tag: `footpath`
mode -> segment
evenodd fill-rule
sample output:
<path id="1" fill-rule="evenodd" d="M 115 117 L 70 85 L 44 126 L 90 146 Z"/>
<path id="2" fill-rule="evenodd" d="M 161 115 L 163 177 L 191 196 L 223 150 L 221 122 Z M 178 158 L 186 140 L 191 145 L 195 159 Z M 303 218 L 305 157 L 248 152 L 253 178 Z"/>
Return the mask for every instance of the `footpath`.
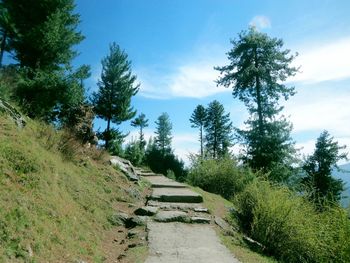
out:
<path id="1" fill-rule="evenodd" d="M 147 222 L 149 250 L 149 255 L 145 262 L 150 263 L 240 263 L 220 241 L 214 229 L 214 222 L 219 223 L 209 213 L 208 209 L 202 206 L 203 199 L 201 195 L 191 190 L 187 185 L 179 183 L 162 175 L 136 169 L 136 174 L 150 183 L 153 190 L 147 201 L 146 206 L 139 209 L 136 213 L 140 215 L 153 216 Z"/>

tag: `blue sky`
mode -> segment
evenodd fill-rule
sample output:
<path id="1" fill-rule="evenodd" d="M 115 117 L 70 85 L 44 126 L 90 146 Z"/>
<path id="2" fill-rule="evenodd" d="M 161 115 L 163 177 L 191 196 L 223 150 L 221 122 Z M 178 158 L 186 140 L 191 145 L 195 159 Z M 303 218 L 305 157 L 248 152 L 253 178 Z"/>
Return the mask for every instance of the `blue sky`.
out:
<path id="1" fill-rule="evenodd" d="M 214 82 L 218 75 L 212 67 L 228 64 L 225 53 L 231 48 L 230 39 L 236 38 L 238 33 L 252 25 L 273 37 L 283 38 L 286 48 L 299 53 L 294 65 L 301 66 L 301 72 L 286 84 L 295 86 L 298 93 L 287 102 L 282 102 L 285 107 L 284 113 L 294 125 L 292 136 L 303 155 L 312 152 L 315 140 L 325 128 L 342 144 L 350 145 L 350 12 L 350 1 L 344 0 L 290 1 L 188 0 L 76 0 L 76 10 L 81 16 L 82 23 L 79 28 L 87 38 L 75 48 L 81 53 L 75 60 L 75 65 L 88 64 L 92 66 L 92 77 L 85 82 L 92 92 L 97 89 L 96 84 L 101 72 L 101 60 L 108 52 L 108 45 L 115 40 L 128 54 L 141 86 L 139 93 L 133 98 L 132 103 L 137 110 L 146 114 L 150 121 L 150 126 L 146 130 L 146 136 L 154 135 L 154 122 L 162 112 L 167 112 L 173 124 L 173 147 L 178 155 L 185 160 L 189 152 L 197 152 L 199 147 L 197 130 L 191 128 L 188 120 L 195 107 L 199 104 L 206 105 L 215 98 L 224 104 L 226 111 L 230 113 L 234 126 L 241 127 L 248 116 L 243 104 L 232 98 L 231 90 L 218 87 Z M 130 131 L 129 140 L 137 134 L 128 121 L 120 127 L 126 132 Z M 103 121 L 96 121 L 95 128 L 104 128 Z"/>

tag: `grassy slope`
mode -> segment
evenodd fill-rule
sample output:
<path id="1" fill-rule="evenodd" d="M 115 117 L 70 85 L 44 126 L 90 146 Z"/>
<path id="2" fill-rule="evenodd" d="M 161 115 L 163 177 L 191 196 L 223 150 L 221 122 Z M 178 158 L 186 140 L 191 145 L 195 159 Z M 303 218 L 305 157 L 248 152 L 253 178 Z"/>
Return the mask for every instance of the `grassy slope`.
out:
<path id="1" fill-rule="evenodd" d="M 68 156 L 74 157 L 75 161 L 63 159 L 62 152 L 65 138 L 55 132 L 48 126 L 32 121 L 22 130 L 18 129 L 13 123 L 4 116 L 0 116 L 0 262 L 73 262 L 79 260 L 85 260 L 89 262 L 102 262 L 104 258 L 103 248 L 104 236 L 112 227 L 108 220 L 118 206 L 118 202 L 127 203 L 137 201 L 129 192 L 130 185 L 124 177 L 118 173 L 103 160 L 103 156 L 96 152 L 79 149 L 68 149 Z M 61 145 L 61 149 L 56 145 Z"/>

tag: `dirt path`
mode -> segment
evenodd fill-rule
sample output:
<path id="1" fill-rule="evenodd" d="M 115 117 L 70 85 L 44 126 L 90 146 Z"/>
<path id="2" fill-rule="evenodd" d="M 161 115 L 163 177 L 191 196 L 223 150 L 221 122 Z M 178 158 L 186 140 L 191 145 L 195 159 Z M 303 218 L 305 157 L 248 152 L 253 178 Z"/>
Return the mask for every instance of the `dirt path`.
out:
<path id="1" fill-rule="evenodd" d="M 240 263 L 220 241 L 214 230 L 213 219 L 208 213 L 208 210 L 202 206 L 203 197 L 194 192 L 185 185 L 174 181 L 158 174 L 144 173 L 140 170 L 140 175 L 151 183 L 153 192 L 149 199 L 147 208 L 153 207 L 157 209 L 155 216 L 147 224 L 149 248 L 149 255 L 145 263 Z"/>

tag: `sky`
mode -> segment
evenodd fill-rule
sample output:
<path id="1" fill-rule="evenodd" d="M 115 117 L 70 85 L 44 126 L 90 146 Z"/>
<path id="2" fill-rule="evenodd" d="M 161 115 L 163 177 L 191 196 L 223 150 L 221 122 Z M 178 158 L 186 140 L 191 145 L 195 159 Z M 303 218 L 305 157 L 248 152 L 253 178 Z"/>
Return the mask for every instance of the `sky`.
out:
<path id="1" fill-rule="evenodd" d="M 215 82 L 219 75 L 213 66 L 222 66 L 228 64 L 226 53 L 232 48 L 231 39 L 236 39 L 241 31 L 253 26 L 272 37 L 283 38 L 285 48 L 299 54 L 292 65 L 300 66 L 300 72 L 294 77 L 287 80 L 285 84 L 295 87 L 297 94 L 281 104 L 285 106 L 283 113 L 293 125 L 292 136 L 301 155 L 312 153 L 316 139 L 323 130 L 328 130 L 340 144 L 350 146 L 350 15 L 350 0 L 295 0 L 291 1 L 283 0 L 257 1 L 245 0 L 76 0 L 76 11 L 82 17 L 79 27 L 86 39 L 76 47 L 80 54 L 74 61 L 74 65 L 89 64 L 92 69 L 92 75 L 85 83 L 90 93 L 97 90 L 97 85 L 101 72 L 101 59 L 108 54 L 109 44 L 115 42 L 123 48 L 132 62 L 132 70 L 141 85 L 138 93 L 132 100 L 133 107 L 140 113 L 144 113 L 149 120 L 149 127 L 145 129 L 146 138 L 154 135 L 156 118 L 164 112 L 168 113 L 173 126 L 172 135 L 172 144 L 176 154 L 188 164 L 188 155 L 199 151 L 198 131 L 192 128 L 189 119 L 197 104 L 207 105 L 215 99 L 221 102 L 230 116 L 235 127 L 243 127 L 248 115 L 244 105 L 237 99 L 232 98 L 232 90 L 217 86 Z M 127 121 L 119 127 L 125 132 L 130 132 L 127 141 L 137 138 L 137 131 Z M 95 129 L 104 129 L 105 123 L 100 120 L 95 120 Z"/>

